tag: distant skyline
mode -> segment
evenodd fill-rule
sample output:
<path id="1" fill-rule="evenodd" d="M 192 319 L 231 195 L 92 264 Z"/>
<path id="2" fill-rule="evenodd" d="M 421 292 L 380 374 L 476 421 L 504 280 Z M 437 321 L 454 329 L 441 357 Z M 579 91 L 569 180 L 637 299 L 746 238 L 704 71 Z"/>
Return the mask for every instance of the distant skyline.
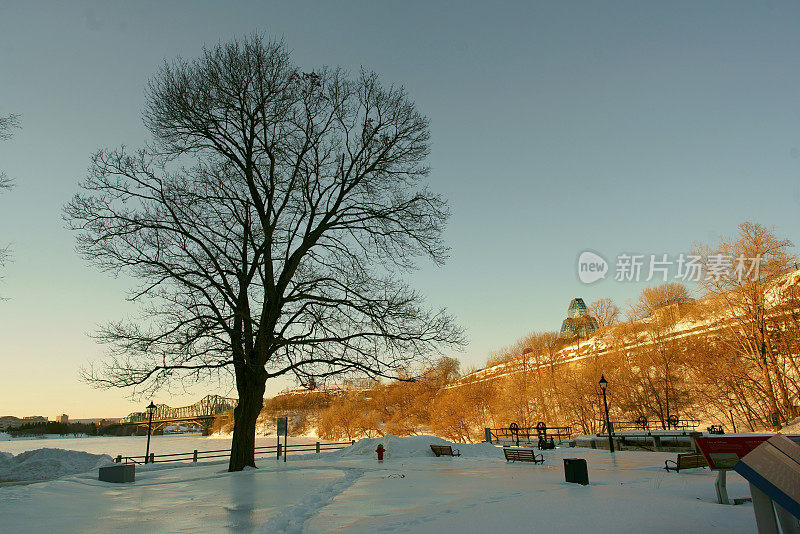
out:
<path id="1" fill-rule="evenodd" d="M 452 257 L 442 269 L 423 263 L 411 280 L 434 307 L 448 307 L 465 328 L 471 344 L 458 356 L 464 368 L 484 365 L 488 354 L 534 330 L 558 330 L 571 298 L 582 297 L 586 303 L 609 296 L 622 308 L 648 284 L 614 282 L 613 264 L 618 254 L 687 254 L 695 242 L 712 243 L 747 220 L 774 227 L 777 234 L 800 244 L 800 3 L 703 2 L 643 3 L 616 2 L 502 3 L 375 2 L 83 3 L 4 2 L 0 7 L 0 114 L 20 113 L 21 126 L 11 141 L 0 142 L 0 168 L 16 181 L 16 188 L 0 194 L 0 245 L 12 243 L 13 260 L 0 273 L 0 362 L 0 415 L 69 415 L 71 419 L 122 416 L 142 409 L 151 399 L 130 402 L 124 390 L 97 391 L 78 381 L 78 369 L 104 354 L 88 336 L 98 324 L 126 316 L 134 308 L 124 300 L 130 281 L 94 270 L 74 253 L 74 236 L 64 229 L 61 210 L 87 171 L 91 154 L 101 147 L 138 146 L 148 140 L 141 119 L 145 84 L 164 60 L 197 57 L 204 46 L 258 31 L 285 40 L 296 62 L 306 68 L 329 65 L 376 70 L 386 83 L 402 84 L 432 125 L 431 188 L 449 198 L 452 215 L 446 234 Z M 577 279 L 576 259 L 585 249 L 599 253 L 613 265 L 606 279 L 586 286 Z M 213 385 L 161 393 L 153 401 L 178 406 L 194 403 L 207 393 L 231 394 Z M 267 384 L 270 397 L 292 382 L 276 381 Z"/>

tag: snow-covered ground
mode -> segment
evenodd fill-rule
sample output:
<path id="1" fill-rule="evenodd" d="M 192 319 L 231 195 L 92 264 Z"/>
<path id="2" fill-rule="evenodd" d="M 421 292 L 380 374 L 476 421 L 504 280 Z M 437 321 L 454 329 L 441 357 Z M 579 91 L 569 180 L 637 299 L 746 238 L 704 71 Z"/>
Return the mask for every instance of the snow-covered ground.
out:
<path id="1" fill-rule="evenodd" d="M 56 448 L 82 451 L 94 454 L 107 454 L 113 457 L 118 455 L 129 456 L 141 456 L 145 454 L 146 444 L 146 436 L 131 436 L 115 437 L 103 436 L 63 437 L 49 434 L 46 438 L 14 438 L 0 442 L 0 451 L 14 454 L 42 448 Z M 197 434 L 177 434 L 175 435 L 157 435 L 151 436 L 150 450 L 157 455 L 166 454 L 191 452 L 196 449 L 200 451 L 230 448 L 231 436 L 227 435 L 203 437 Z M 274 446 L 277 439 L 273 436 L 257 436 L 256 441 L 257 446 Z M 305 444 L 317 441 L 314 437 L 289 437 L 289 444 Z"/>
<path id="2" fill-rule="evenodd" d="M 137 468 L 135 484 L 99 483 L 96 471 L 43 483 L 0 488 L 0 515 L 3 527 L 10 531 L 107 532 L 337 532 L 482 532 L 671 532 L 755 532 L 752 505 L 724 506 L 715 503 L 714 474 L 701 469 L 669 474 L 662 470 L 664 460 L 675 455 L 643 452 L 617 452 L 572 448 L 545 451 L 546 464 L 506 463 L 500 450 L 488 444 L 458 445 L 464 456 L 435 458 L 428 447 L 432 443 L 447 443 L 439 438 L 419 436 L 407 438 L 388 437 L 361 441 L 348 450 L 289 457 L 287 464 L 268 457 L 258 461 L 259 469 L 227 474 L 224 462 L 192 464 L 159 464 Z M 584 458 L 588 461 L 590 486 L 565 484 L 562 457 Z M 750 496 L 745 481 L 731 473 L 727 484 L 732 498 Z M 379 465 L 373 452 L 378 442 L 387 447 L 387 460 Z"/>
<path id="3" fill-rule="evenodd" d="M 785 434 L 800 434 L 800 416 L 791 421 L 786 425 L 782 428 L 781 432 Z"/>
<path id="4" fill-rule="evenodd" d="M 127 456 L 144 456 L 146 448 L 146 436 L 108 437 L 46 435 L 42 437 L 10 438 L 0 442 L 0 487 L 20 483 L 54 479 L 67 475 L 79 474 L 109 462 L 118 455 Z M 190 453 L 194 450 L 203 451 L 218 451 L 230 448 L 231 435 L 206 437 L 196 434 L 160 435 L 151 437 L 150 451 L 157 455 L 157 462 L 159 454 Z M 307 445 L 316 442 L 315 437 L 289 437 L 289 445 Z M 276 446 L 275 437 L 259 436 L 256 441 L 257 446 Z M 275 456 L 275 451 L 257 451 L 257 456 L 263 458 Z M 294 454 L 290 448 L 290 457 Z"/>

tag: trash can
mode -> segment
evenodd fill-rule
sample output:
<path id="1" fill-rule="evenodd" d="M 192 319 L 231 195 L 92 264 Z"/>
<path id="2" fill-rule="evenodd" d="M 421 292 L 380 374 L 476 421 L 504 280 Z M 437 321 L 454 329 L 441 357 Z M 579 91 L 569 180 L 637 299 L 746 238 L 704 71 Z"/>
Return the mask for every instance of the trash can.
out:
<path id="1" fill-rule="evenodd" d="M 588 473 L 586 460 L 577 458 L 564 458 L 565 481 L 569 483 L 577 483 L 583 485 L 588 485 Z"/>

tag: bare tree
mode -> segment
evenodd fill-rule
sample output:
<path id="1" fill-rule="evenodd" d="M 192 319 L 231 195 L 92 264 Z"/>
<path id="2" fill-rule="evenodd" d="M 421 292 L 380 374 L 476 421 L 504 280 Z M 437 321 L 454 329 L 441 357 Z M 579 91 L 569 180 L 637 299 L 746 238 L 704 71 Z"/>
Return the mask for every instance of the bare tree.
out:
<path id="1" fill-rule="evenodd" d="M 9 140 L 13 135 L 12 131 L 19 127 L 19 116 L 13 114 L 4 117 L 0 117 L 0 141 Z M 8 178 L 2 170 L 0 170 L 0 189 L 9 189 L 13 185 L 12 181 Z"/>
<path id="2" fill-rule="evenodd" d="M 669 415 L 676 415 L 681 401 L 686 397 L 682 372 L 686 359 L 685 348 L 676 335 L 681 315 L 680 305 L 689 301 L 688 291 L 682 284 L 668 283 L 650 288 L 645 288 L 642 292 L 633 313 L 637 313 L 643 318 L 628 324 L 628 330 L 637 344 L 629 349 L 630 355 L 636 362 L 630 366 L 636 370 L 632 374 L 631 385 L 643 392 L 642 405 L 647 406 L 658 416 L 663 427 L 668 428 Z"/>
<path id="3" fill-rule="evenodd" d="M 0 117 L 0 140 L 9 140 L 13 135 L 12 131 L 19 126 L 19 116 L 13 114 L 4 117 Z M 7 177 L 5 173 L 0 168 L 0 191 L 10 189 L 13 185 L 13 181 Z M 4 266 L 8 260 L 9 256 L 9 249 L 7 246 L 0 249 L 0 267 Z"/>
<path id="4" fill-rule="evenodd" d="M 693 300 L 689 291 L 685 285 L 677 282 L 667 282 L 657 286 L 644 288 L 637 301 L 632 307 L 629 314 L 633 320 L 643 319 L 649 317 L 661 309 L 690 302 Z"/>
<path id="5" fill-rule="evenodd" d="M 421 256 L 441 264 L 448 252 L 440 236 L 448 214 L 445 200 L 426 189 L 429 125 L 401 87 L 383 87 L 374 73 L 362 71 L 356 77 L 333 67 L 304 73 L 292 63 L 285 45 L 254 36 L 206 49 L 198 60 L 167 62 L 149 82 L 144 119 L 154 141 L 142 150 L 101 150 L 94 155 L 89 175 L 64 212 L 77 237 L 78 251 L 101 269 L 132 274 L 142 282 L 130 298 L 144 302 L 142 317 L 107 325 L 96 335 L 112 352 L 103 365 L 85 371 L 86 379 L 101 387 L 132 387 L 136 393 L 149 392 L 178 379 L 200 379 L 225 368 L 232 371 L 238 393 L 229 470 L 254 466 L 255 427 L 268 379 L 288 374 L 305 384 L 345 373 L 364 373 L 372 377 L 395 377 L 397 371 L 447 346 L 462 344 L 462 333 L 445 311 L 426 311 L 419 294 L 403 283 L 396 273 L 412 268 Z"/>
<path id="6" fill-rule="evenodd" d="M 590 304 L 588 308 L 588 312 L 596 321 L 599 328 L 615 325 L 619 322 L 620 310 L 618 306 L 609 298 L 604 298 L 595 301 Z"/>
<path id="7" fill-rule="evenodd" d="M 697 247 L 697 252 L 703 259 L 704 270 L 710 274 L 699 281 L 701 286 L 718 303 L 720 315 L 728 319 L 729 325 L 722 338 L 730 350 L 742 356 L 744 362 L 749 362 L 757 368 L 760 375 L 767 409 L 761 414 L 766 422 L 776 416 L 785 422 L 789 420 L 789 415 L 795 412 L 786 379 L 786 362 L 780 361 L 769 335 L 770 319 L 770 296 L 775 301 L 776 283 L 781 282 L 786 273 L 796 268 L 796 257 L 790 251 L 793 245 L 789 240 L 777 237 L 772 229 L 756 223 L 746 222 L 740 224 L 737 234 L 731 238 L 721 238 L 715 247 L 707 246 Z M 725 260 L 727 272 L 714 272 L 714 263 Z M 780 429 L 780 422 L 774 425 L 776 430 Z"/>

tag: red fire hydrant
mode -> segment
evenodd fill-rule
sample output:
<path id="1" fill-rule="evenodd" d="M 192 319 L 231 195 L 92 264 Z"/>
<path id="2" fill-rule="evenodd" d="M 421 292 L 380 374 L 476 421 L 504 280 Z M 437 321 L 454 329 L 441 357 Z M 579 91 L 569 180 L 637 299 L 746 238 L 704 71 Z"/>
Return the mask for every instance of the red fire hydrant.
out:
<path id="1" fill-rule="evenodd" d="M 377 447 L 375 452 L 376 452 L 378 457 L 378 461 L 382 463 L 383 461 L 383 457 L 385 450 L 382 444 L 379 444 Z"/>

